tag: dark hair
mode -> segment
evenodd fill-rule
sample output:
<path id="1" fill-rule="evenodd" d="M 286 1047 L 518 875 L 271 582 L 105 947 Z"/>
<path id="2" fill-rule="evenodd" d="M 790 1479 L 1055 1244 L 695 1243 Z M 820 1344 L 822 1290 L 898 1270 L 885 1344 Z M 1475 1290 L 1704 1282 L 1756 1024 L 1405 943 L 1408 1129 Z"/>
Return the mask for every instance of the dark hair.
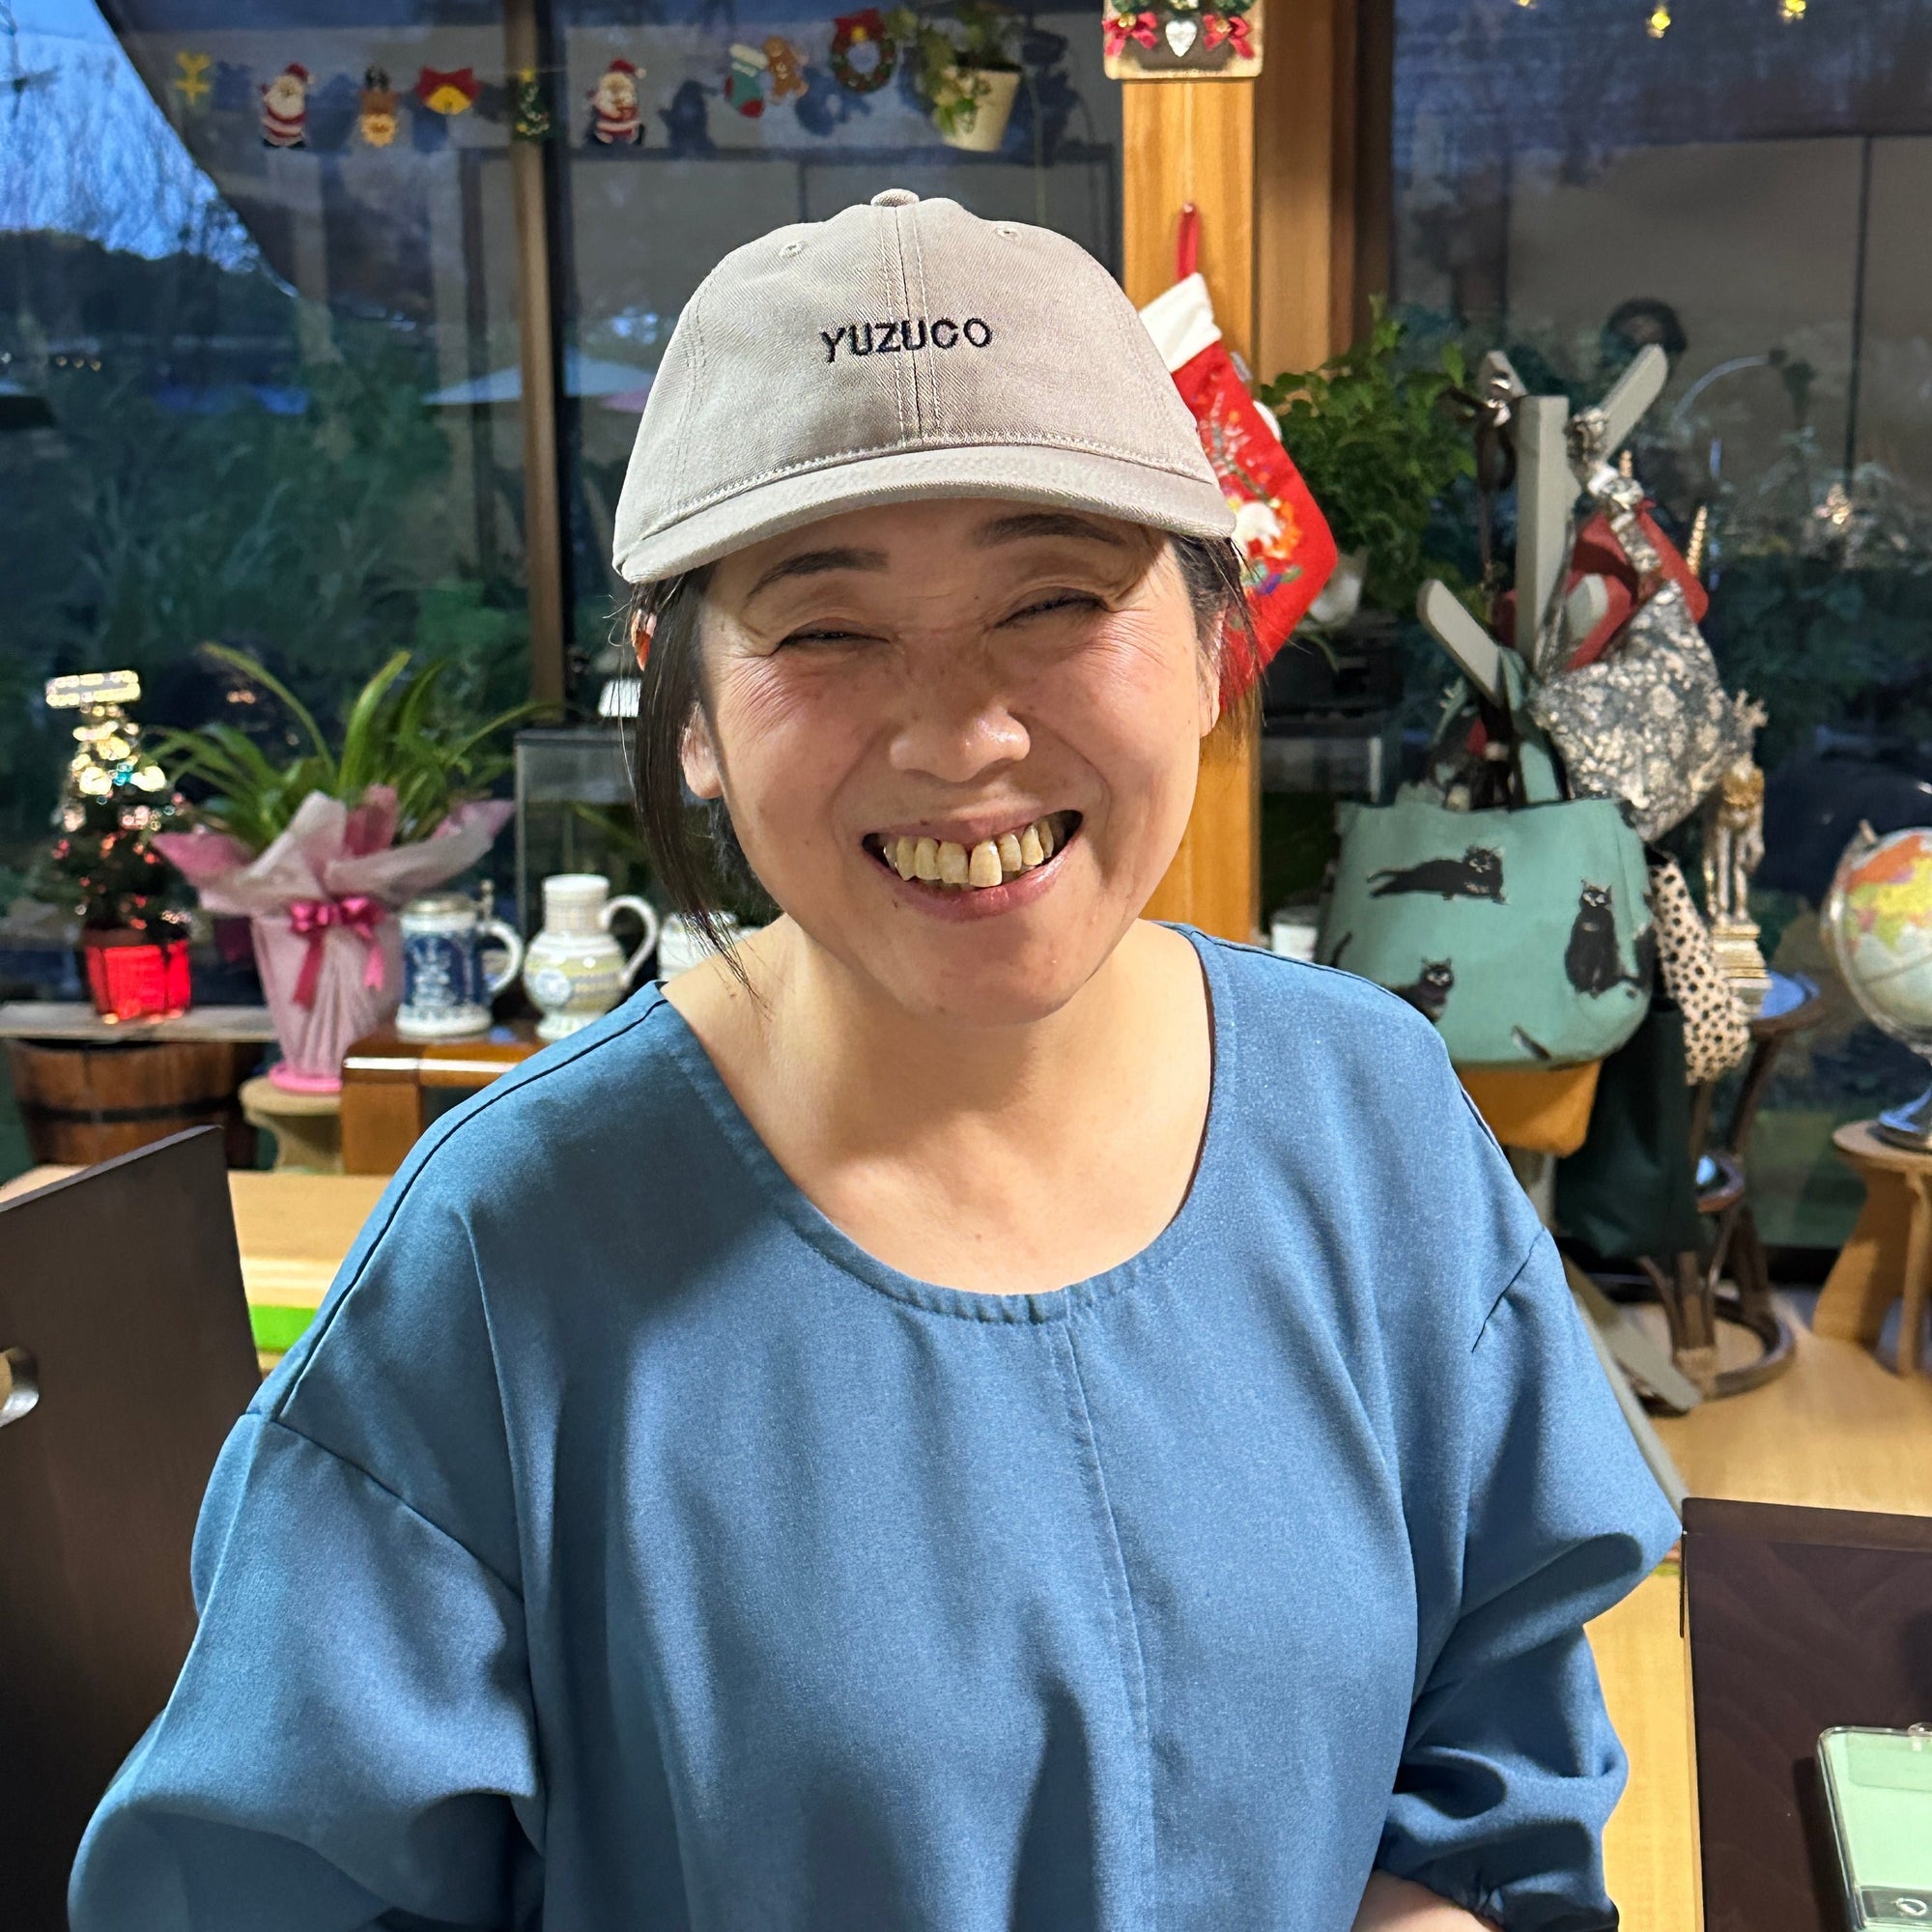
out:
<path id="1" fill-rule="evenodd" d="M 642 671 L 636 729 L 631 748 L 631 782 L 641 832 L 663 893 L 716 951 L 726 947 L 721 912 L 757 921 L 776 912 L 750 867 L 723 800 L 698 800 L 686 788 L 682 769 L 683 737 L 695 712 L 710 713 L 702 673 L 698 620 L 712 568 L 703 566 L 672 578 L 638 586 L 622 613 L 619 640 L 626 648 L 639 619 L 653 623 L 651 643 Z M 1231 541 L 1174 534 L 1170 539 L 1195 616 L 1203 651 L 1223 692 L 1240 693 L 1226 709 L 1246 717 L 1257 702 L 1259 648 L 1245 596 L 1240 556 Z"/>

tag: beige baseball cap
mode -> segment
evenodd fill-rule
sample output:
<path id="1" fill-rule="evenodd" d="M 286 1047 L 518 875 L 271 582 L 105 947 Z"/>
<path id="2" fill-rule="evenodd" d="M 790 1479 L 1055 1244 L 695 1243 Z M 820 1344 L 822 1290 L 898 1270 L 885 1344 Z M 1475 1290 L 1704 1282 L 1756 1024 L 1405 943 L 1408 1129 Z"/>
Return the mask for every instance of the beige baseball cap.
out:
<path id="1" fill-rule="evenodd" d="M 824 221 L 785 226 L 724 256 L 682 310 L 651 387 L 614 519 L 613 566 L 631 582 L 656 582 L 835 512 L 921 498 L 980 495 L 1086 510 L 1191 535 L 1228 536 L 1234 521 L 1190 415 L 1138 313 L 1103 268 L 1071 240 L 1033 225 L 980 219 L 955 202 L 893 187 Z"/>

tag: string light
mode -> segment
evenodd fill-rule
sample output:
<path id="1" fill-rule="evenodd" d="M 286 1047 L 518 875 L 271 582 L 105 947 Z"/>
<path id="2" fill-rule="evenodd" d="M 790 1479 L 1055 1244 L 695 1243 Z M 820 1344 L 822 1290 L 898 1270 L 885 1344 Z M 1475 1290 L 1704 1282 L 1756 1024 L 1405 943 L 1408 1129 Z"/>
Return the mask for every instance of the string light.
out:
<path id="1" fill-rule="evenodd" d="M 1646 29 L 1648 36 L 1654 40 L 1662 40 L 1672 23 L 1672 16 L 1666 4 L 1661 1 L 1647 18 Z"/>
<path id="2" fill-rule="evenodd" d="M 1794 23 L 1802 20 L 1805 17 L 1807 7 L 1807 0 L 1781 0 L 1781 18 L 1788 23 Z"/>

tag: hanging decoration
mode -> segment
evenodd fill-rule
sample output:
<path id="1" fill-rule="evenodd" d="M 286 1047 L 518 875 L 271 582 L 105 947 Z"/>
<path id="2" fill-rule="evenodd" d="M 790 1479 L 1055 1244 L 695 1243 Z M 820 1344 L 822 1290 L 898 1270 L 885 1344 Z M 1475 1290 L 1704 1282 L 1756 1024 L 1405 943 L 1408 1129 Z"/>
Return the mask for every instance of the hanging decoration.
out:
<path id="1" fill-rule="evenodd" d="M 681 156 L 710 156 L 716 152 L 716 144 L 708 130 L 708 90 L 695 78 L 687 78 L 677 88 L 668 106 L 658 110 L 659 117 L 666 127 L 670 154 Z"/>
<path id="2" fill-rule="evenodd" d="M 513 140 L 539 143 L 552 139 L 555 131 L 554 121 L 539 75 L 535 69 L 524 69 L 513 77 L 512 96 L 511 136 Z"/>
<path id="3" fill-rule="evenodd" d="M 1780 12 L 1782 19 L 1789 24 L 1804 20 L 1806 13 L 1806 0 L 1781 0 Z"/>
<path id="4" fill-rule="evenodd" d="M 1648 17 L 1646 23 L 1646 33 L 1654 40 L 1662 40 L 1673 22 L 1667 4 L 1660 1 Z"/>
<path id="5" fill-rule="evenodd" d="M 612 60 L 588 97 L 592 104 L 591 140 L 604 145 L 639 145 L 643 140 L 639 87 L 645 71 L 621 57 Z"/>
<path id="6" fill-rule="evenodd" d="M 386 148 L 394 142 L 399 127 L 399 102 L 387 72 L 380 67 L 372 66 L 366 71 L 358 97 L 357 128 L 362 141 L 372 148 Z"/>
<path id="7" fill-rule="evenodd" d="M 1110 78 L 1252 78 L 1263 66 L 1263 0 L 1166 0 L 1139 10 L 1122 0 L 1107 0 L 1102 18 L 1104 68 Z"/>
<path id="8" fill-rule="evenodd" d="M 306 147 L 307 98 L 310 81 L 308 70 L 298 63 L 291 63 L 270 81 L 261 87 L 260 135 L 264 145 L 279 149 Z"/>
<path id="9" fill-rule="evenodd" d="M 1275 655 L 1322 589 L 1338 562 L 1335 539 L 1286 448 L 1272 415 L 1256 403 L 1220 334 L 1205 281 L 1197 270 L 1198 217 L 1191 204 L 1182 209 L 1177 254 L 1178 282 L 1140 312 L 1199 428 L 1201 440 L 1236 519 L 1233 538 L 1243 558 L 1243 575 L 1254 628 L 1257 663 L 1234 652 L 1221 676 L 1224 706 L 1239 697 Z"/>
<path id="10" fill-rule="evenodd" d="M 753 119 L 762 116 L 765 106 L 765 86 L 770 61 L 761 49 L 743 43 L 733 43 L 729 48 L 729 68 L 724 89 L 725 101 L 742 116 Z"/>
<path id="11" fill-rule="evenodd" d="M 860 94 L 875 92 L 891 79 L 898 60 L 898 45 L 888 31 L 883 14 L 878 8 L 869 8 L 834 18 L 834 35 L 829 51 L 829 66 L 839 86 Z"/>
<path id="12" fill-rule="evenodd" d="M 78 915 L 90 994 L 101 1018 L 114 1022 L 176 1016 L 189 1005 L 188 949 L 191 895 L 187 883 L 151 841 L 175 820 L 177 805 L 162 769 L 142 750 L 140 729 L 127 710 L 140 696 L 139 678 L 132 670 L 65 676 L 48 681 L 44 696 L 49 708 L 74 710 L 74 753 L 64 780 L 53 846 L 43 856 L 36 881 L 41 897 L 68 905 Z"/>
<path id="13" fill-rule="evenodd" d="M 468 111 L 474 103 L 482 89 L 471 68 L 450 71 L 440 71 L 425 67 L 420 70 L 414 89 L 415 96 L 430 111 L 449 118 Z"/>
<path id="14" fill-rule="evenodd" d="M 199 109 L 213 90 L 208 75 L 213 57 L 206 52 L 180 50 L 175 53 L 176 76 L 172 84 L 173 91 L 180 96 L 185 108 L 191 111 Z"/>
<path id="15" fill-rule="evenodd" d="M 794 96 L 803 96 L 807 89 L 804 56 L 791 43 L 781 36 L 774 35 L 763 40 L 762 49 L 770 78 L 770 99 L 778 103 Z"/>

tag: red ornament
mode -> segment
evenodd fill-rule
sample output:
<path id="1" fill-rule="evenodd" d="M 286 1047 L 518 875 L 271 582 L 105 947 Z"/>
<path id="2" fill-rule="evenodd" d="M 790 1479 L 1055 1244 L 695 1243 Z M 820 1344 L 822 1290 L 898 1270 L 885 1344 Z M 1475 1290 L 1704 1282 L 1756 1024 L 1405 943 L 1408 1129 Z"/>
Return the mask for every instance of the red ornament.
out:
<path id="1" fill-rule="evenodd" d="M 91 999 L 99 1017 L 110 1023 L 179 1017 L 189 1009 L 191 996 L 187 940 L 159 943 L 128 932 L 84 932 L 82 949 Z"/>
<path id="2" fill-rule="evenodd" d="M 1150 10 L 1137 14 L 1125 13 L 1110 15 L 1105 19 L 1103 30 L 1105 53 L 1110 57 L 1118 58 L 1130 41 L 1149 48 L 1155 46 L 1158 36 L 1155 16 Z"/>

